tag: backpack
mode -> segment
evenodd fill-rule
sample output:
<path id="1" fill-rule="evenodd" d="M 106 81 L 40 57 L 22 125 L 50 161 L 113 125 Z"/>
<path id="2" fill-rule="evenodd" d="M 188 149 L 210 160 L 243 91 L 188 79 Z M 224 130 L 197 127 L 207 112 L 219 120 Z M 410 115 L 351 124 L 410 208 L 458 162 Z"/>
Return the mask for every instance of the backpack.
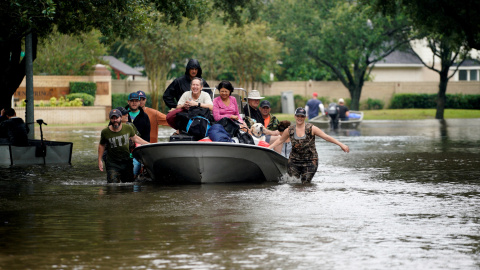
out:
<path id="1" fill-rule="evenodd" d="M 230 137 L 234 137 L 238 132 L 240 128 L 238 124 L 233 120 L 229 118 L 225 117 L 221 119 L 216 123 L 222 125 L 225 130 L 230 136 Z"/>
<path id="2" fill-rule="evenodd" d="M 337 114 L 337 104 L 335 103 L 330 103 L 327 109 L 327 111 L 329 115 L 333 115 Z"/>
<path id="3" fill-rule="evenodd" d="M 193 116 L 188 122 L 187 127 L 186 125 L 186 130 L 188 134 L 193 136 L 194 138 L 198 140 L 207 137 L 208 131 L 210 128 L 210 121 L 204 117 L 200 116 Z"/>
<path id="4" fill-rule="evenodd" d="M 222 125 L 217 123 L 212 125 L 208 132 L 208 135 L 211 140 L 217 142 L 232 142 L 231 136 L 230 135 L 225 129 Z"/>

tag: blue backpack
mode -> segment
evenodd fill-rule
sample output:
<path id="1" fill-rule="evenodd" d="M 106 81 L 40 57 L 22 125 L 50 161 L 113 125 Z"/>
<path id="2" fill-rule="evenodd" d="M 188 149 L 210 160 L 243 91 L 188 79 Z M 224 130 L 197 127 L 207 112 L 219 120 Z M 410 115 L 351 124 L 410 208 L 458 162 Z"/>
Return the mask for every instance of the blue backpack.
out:
<path id="1" fill-rule="evenodd" d="M 210 128 L 210 121 L 204 117 L 200 116 L 194 116 L 189 120 L 187 125 L 186 130 L 189 135 L 191 135 L 197 140 L 203 139 L 203 138 L 207 137 L 208 131 Z"/>

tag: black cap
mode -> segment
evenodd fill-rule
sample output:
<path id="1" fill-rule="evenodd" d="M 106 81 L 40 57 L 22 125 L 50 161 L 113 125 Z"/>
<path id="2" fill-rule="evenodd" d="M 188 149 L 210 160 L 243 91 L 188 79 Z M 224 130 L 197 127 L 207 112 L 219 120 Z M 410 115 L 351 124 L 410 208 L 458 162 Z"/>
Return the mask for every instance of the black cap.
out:
<path id="1" fill-rule="evenodd" d="M 264 100 L 260 103 L 260 107 L 262 107 L 260 108 L 267 107 L 271 108 L 271 105 L 269 101 L 268 100 Z"/>
<path id="2" fill-rule="evenodd" d="M 306 116 L 306 110 L 304 108 L 300 107 L 298 108 L 297 108 L 295 112 L 295 116 L 300 115 Z"/>
<path id="3" fill-rule="evenodd" d="M 120 111 L 122 115 L 124 115 L 128 114 L 128 111 L 123 107 L 117 107 L 116 109 Z"/>
<path id="4" fill-rule="evenodd" d="M 114 116 L 118 116 L 116 117 L 121 118 L 122 116 L 121 112 L 118 109 L 114 109 L 110 111 L 109 115 L 109 119 L 110 119 Z"/>
<path id="5" fill-rule="evenodd" d="M 144 91 L 139 90 L 140 91 L 137 91 L 138 96 L 139 94 L 139 98 L 145 98 L 146 100 L 146 95 Z"/>

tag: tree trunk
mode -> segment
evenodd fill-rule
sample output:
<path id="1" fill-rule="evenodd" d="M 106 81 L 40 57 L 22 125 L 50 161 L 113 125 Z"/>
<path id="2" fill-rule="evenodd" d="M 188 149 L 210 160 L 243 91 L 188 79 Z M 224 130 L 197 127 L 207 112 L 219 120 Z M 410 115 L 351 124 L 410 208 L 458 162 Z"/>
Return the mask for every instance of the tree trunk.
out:
<path id="1" fill-rule="evenodd" d="M 440 73 L 440 77 L 439 90 L 437 96 L 437 103 L 436 114 L 435 118 L 438 119 L 444 119 L 444 113 L 446 101 L 446 95 L 448 80 L 447 74 L 443 75 L 443 73 Z"/>

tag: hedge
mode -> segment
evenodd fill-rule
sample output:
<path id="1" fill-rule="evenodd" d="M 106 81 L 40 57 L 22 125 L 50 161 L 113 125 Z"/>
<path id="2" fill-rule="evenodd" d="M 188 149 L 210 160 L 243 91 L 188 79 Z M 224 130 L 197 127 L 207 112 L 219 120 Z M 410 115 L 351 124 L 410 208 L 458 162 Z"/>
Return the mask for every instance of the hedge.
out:
<path id="1" fill-rule="evenodd" d="M 389 108 L 393 109 L 414 108 L 436 108 L 437 104 L 436 102 L 437 94 L 396 94 L 392 99 Z M 446 101 L 445 108 L 452 109 L 480 109 L 480 95 L 449 94 L 446 94 Z"/>
<path id="2" fill-rule="evenodd" d="M 97 87 L 95 82 L 70 82 L 70 94 L 75 93 L 85 93 L 90 95 L 94 97 L 95 99 Z"/>
<path id="3" fill-rule="evenodd" d="M 72 100 L 76 100 L 74 99 L 79 98 L 82 100 L 83 106 L 93 106 L 95 98 L 92 95 L 84 93 L 73 93 L 66 95 L 66 98 L 71 101 Z"/>

